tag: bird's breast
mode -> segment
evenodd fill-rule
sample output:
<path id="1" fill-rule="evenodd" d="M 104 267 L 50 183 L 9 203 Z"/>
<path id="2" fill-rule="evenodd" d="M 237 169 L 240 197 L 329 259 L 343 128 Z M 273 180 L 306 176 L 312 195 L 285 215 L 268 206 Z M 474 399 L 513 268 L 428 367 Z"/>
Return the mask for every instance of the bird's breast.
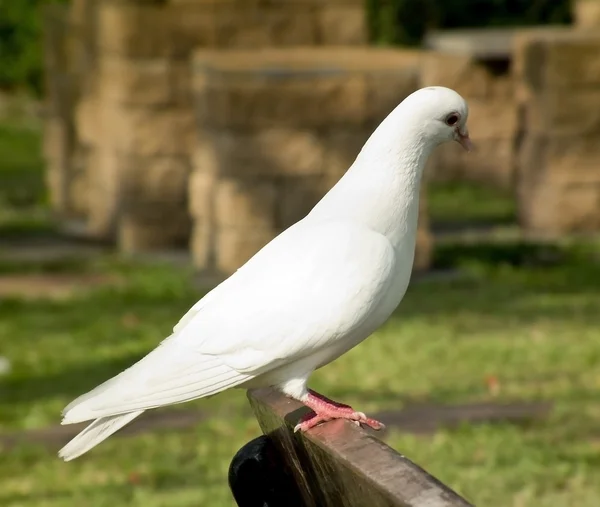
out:
<path id="1" fill-rule="evenodd" d="M 374 306 L 369 317 L 364 320 L 361 326 L 357 327 L 349 334 L 342 339 L 336 341 L 319 355 L 319 364 L 317 368 L 325 366 L 353 348 L 367 338 L 385 323 L 399 305 L 405 294 L 410 280 L 412 269 L 412 257 L 397 258 L 397 264 L 395 267 L 394 274 L 378 304 Z"/>

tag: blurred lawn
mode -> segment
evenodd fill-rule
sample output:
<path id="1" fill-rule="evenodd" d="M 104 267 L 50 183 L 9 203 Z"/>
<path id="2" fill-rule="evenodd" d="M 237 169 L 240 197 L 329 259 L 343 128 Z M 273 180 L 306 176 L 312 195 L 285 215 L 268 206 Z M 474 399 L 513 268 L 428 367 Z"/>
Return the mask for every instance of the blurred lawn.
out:
<path id="1" fill-rule="evenodd" d="M 496 400 L 555 400 L 555 409 L 549 421 L 524 425 L 501 424 L 469 426 L 418 437 L 392 431 L 388 442 L 477 504 L 488 507 L 590 507 L 600 505 L 600 405 L 596 402 L 600 385 L 600 297 L 600 267 L 594 258 L 594 248 L 575 247 L 555 248 L 509 244 L 502 247 L 445 245 L 437 253 L 438 265 L 461 268 L 466 276 L 459 279 L 433 279 L 412 285 L 397 314 L 372 338 L 314 376 L 311 386 L 367 412 L 401 408 L 403 403 L 420 402 L 457 403 Z M 0 273 L 50 272 L 110 275 L 116 282 L 89 290 L 67 301 L 0 299 L 0 354 L 11 359 L 13 370 L 0 379 L 0 432 L 58 424 L 62 407 L 71 399 L 117 373 L 155 346 L 200 295 L 191 283 L 191 271 L 164 265 L 140 265 L 105 256 L 75 263 L 48 263 L 0 262 Z M 226 483 L 227 466 L 236 450 L 258 432 L 242 392 L 236 391 L 181 406 L 210 412 L 210 417 L 190 431 L 160 431 L 124 438 L 113 437 L 77 461 L 66 464 L 57 459 L 55 451 L 31 444 L 4 452 L 0 464 L 0 506 L 162 506 L 233 505 Z M 469 195 L 458 209 L 487 210 L 488 197 L 481 198 L 473 188 L 464 190 L 441 188 L 445 203 L 432 196 L 434 210 L 455 206 L 448 194 Z M 500 391 L 490 392 L 486 378 L 496 376 Z M 0 179 L 8 159 L 0 151 Z M 0 147 L 10 151 L 12 144 L 0 138 Z"/>
<path id="2" fill-rule="evenodd" d="M 431 182 L 428 188 L 428 208 L 433 225 L 437 227 L 471 225 L 508 224 L 516 222 L 516 212 L 515 201 L 508 190 L 502 190 L 484 185 L 465 182 L 456 183 L 448 182 L 441 183 Z"/>
<path id="3" fill-rule="evenodd" d="M 18 118 L 10 119 L 5 118 L 0 121 L 0 244 L 5 240 L 20 235 L 25 232 L 46 232 L 52 228 L 45 208 L 46 198 L 44 175 L 44 165 L 41 146 L 41 128 L 38 121 L 32 120 L 24 121 Z"/>

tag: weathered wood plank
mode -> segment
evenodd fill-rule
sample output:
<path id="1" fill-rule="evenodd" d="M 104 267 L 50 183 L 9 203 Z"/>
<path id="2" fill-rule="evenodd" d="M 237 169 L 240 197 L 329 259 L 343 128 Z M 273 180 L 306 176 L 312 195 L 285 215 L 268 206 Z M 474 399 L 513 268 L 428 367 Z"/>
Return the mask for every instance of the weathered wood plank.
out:
<path id="1" fill-rule="evenodd" d="M 309 410 L 301 404 L 287 398 L 272 389 L 250 390 L 248 395 L 252 408 L 263 431 L 277 450 L 278 457 L 291 473 L 302 498 L 302 504 L 308 507 L 367 507 L 469 507 L 468 502 L 417 465 L 365 431 L 346 421 L 331 421 L 304 434 L 294 433 L 293 428 L 299 418 Z"/>

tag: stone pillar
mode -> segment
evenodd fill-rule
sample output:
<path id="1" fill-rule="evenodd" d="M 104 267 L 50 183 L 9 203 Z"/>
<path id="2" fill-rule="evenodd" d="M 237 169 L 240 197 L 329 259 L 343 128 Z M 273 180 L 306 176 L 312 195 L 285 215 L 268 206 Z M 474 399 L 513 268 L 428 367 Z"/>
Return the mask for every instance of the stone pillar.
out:
<path id="1" fill-rule="evenodd" d="M 104 0 L 99 6 L 98 43 L 96 93 L 88 102 L 80 104 L 79 124 L 87 140 L 94 145 L 94 153 L 88 162 L 90 186 L 88 224 L 91 235 L 115 237 L 121 250 L 132 252 L 168 248 L 186 244 L 189 237 L 189 216 L 187 210 L 187 188 L 195 130 L 190 91 L 189 70 L 185 55 L 195 43 L 201 44 L 206 33 L 202 29 L 203 17 L 194 18 L 199 36 L 192 40 L 186 39 L 192 30 L 190 26 L 182 26 L 175 37 L 173 28 L 182 19 L 181 10 L 172 8 L 164 2 Z"/>
<path id="2" fill-rule="evenodd" d="M 522 139 L 518 157 L 518 201 L 521 225 L 530 234 L 553 236 L 575 232 L 590 232 L 600 230 L 600 35 L 585 31 L 565 30 L 546 34 L 536 33 L 524 34 L 518 39 L 515 54 L 515 67 L 519 84 L 518 95 L 523 114 Z"/>
<path id="3" fill-rule="evenodd" d="M 400 101 L 417 88 L 420 53 L 415 52 L 365 48 L 361 49 L 310 49 L 247 51 L 198 51 L 194 56 L 194 89 L 199 137 L 190 188 L 190 207 L 194 222 L 193 247 L 195 265 L 201 270 L 231 274 L 277 234 L 305 216 L 346 171 L 373 130 Z M 426 219 L 422 218 L 416 266 L 423 268 L 428 265 L 431 245 Z"/>
<path id="4" fill-rule="evenodd" d="M 573 0 L 573 12 L 575 20 L 575 28 L 590 29 L 594 28 L 598 29 L 600 26 L 600 0 Z"/>
<path id="5" fill-rule="evenodd" d="M 61 218 L 71 218 L 74 213 L 71 186 L 73 181 L 72 158 L 75 146 L 75 138 L 73 125 L 74 83 L 70 65 L 68 50 L 69 31 L 68 10 L 64 5 L 46 5 L 43 11 L 44 41 L 44 65 L 46 94 L 45 99 L 44 141 L 43 151 L 47 169 L 46 178 L 52 210 Z"/>
<path id="6" fill-rule="evenodd" d="M 164 248 L 184 243 L 189 239 L 187 188 L 195 135 L 195 124 L 191 97 L 189 55 L 194 48 L 234 47 L 255 48 L 274 46 L 333 44 L 364 44 L 367 39 L 363 5 L 357 1 L 340 6 L 328 6 L 319 1 L 299 2 L 240 3 L 236 0 L 205 1 L 127 0 L 103 0 L 98 3 L 97 44 L 99 49 L 95 93 L 78 105 L 78 121 L 87 145 L 88 191 L 88 227 L 91 234 L 100 237 L 116 237 L 120 248 L 130 252 Z"/>
<path id="7" fill-rule="evenodd" d="M 227 47 L 249 48 L 334 45 L 365 45 L 368 38 L 364 6 L 361 0 L 353 0 L 334 6 L 320 0 L 253 2 L 232 0 L 72 0 L 69 12 L 61 7 L 57 23 L 47 23 L 46 62 L 51 111 L 46 127 L 45 151 L 48 162 L 48 181 L 53 207 L 67 219 L 74 213 L 86 220 L 87 234 L 102 239 L 116 239 L 123 250 L 136 251 L 173 246 L 189 240 L 189 221 L 187 217 L 187 176 L 193 151 L 189 142 L 194 134 L 190 80 L 189 55 L 193 49 Z"/>

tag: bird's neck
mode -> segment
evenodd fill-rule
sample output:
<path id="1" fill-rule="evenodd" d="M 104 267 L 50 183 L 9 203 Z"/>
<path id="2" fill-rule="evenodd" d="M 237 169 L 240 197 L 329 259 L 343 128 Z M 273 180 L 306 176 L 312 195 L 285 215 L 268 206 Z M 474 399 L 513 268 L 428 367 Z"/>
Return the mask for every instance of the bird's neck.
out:
<path id="1" fill-rule="evenodd" d="M 385 235 L 396 248 L 406 248 L 414 251 L 414 244 L 416 233 L 419 210 L 419 197 L 422 175 L 425 164 L 434 147 L 429 143 L 424 142 L 425 136 L 416 131 L 388 128 L 381 132 L 376 131 L 363 148 L 355 162 L 340 181 L 323 199 L 311 213 L 320 218 L 346 219 L 361 223 L 373 230 Z M 387 135 L 389 131 L 396 134 L 392 136 Z"/>

